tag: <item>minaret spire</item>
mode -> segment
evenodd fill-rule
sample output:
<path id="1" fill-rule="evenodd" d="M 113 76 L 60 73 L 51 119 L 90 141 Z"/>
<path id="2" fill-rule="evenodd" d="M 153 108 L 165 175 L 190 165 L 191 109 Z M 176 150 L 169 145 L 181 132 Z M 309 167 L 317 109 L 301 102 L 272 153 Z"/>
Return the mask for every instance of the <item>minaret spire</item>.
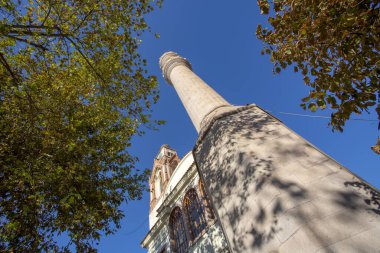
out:
<path id="1" fill-rule="evenodd" d="M 197 131 L 199 132 L 202 126 L 202 120 L 214 110 L 223 106 L 231 106 L 228 102 L 193 72 L 190 63 L 184 58 L 173 52 L 166 52 L 161 57 L 159 62 L 165 79 L 168 83 L 172 84 L 181 100 L 191 119 Z"/>

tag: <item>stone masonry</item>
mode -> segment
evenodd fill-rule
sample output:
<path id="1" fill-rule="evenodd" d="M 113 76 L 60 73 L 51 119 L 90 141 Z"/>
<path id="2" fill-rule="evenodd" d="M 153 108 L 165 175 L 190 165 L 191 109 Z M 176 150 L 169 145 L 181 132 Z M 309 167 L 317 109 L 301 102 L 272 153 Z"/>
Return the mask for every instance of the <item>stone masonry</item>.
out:
<path id="1" fill-rule="evenodd" d="M 160 57 L 160 65 L 166 80 L 174 86 L 199 134 L 193 153 L 198 170 L 205 183 L 205 187 L 222 227 L 232 252 L 372 252 L 380 253 L 380 192 L 368 184 L 287 127 L 279 120 L 256 105 L 244 106 L 232 106 L 227 102 L 192 71 L 190 63 L 175 53 L 169 52 Z"/>

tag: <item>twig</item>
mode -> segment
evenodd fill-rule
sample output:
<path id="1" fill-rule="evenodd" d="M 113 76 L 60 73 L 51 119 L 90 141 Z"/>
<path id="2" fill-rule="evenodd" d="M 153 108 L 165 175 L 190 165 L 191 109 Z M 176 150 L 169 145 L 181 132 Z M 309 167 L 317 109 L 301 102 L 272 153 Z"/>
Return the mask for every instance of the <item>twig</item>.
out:
<path id="1" fill-rule="evenodd" d="M 41 49 L 45 51 L 49 50 L 45 47 L 39 44 L 37 44 L 26 39 L 15 37 L 17 36 L 9 35 L 4 35 L 7 37 L 23 42 L 31 45 Z"/>
<path id="2" fill-rule="evenodd" d="M 20 35 L 26 35 L 37 36 L 54 37 L 63 37 L 67 36 L 67 34 L 59 33 L 51 33 L 43 32 L 27 31 L 23 31 L 11 30 L 10 29 L 9 34 Z"/>
<path id="3" fill-rule="evenodd" d="M 0 60 L 1 64 L 5 67 L 12 77 L 15 83 L 17 83 L 18 78 L 17 77 L 14 73 L 6 60 L 6 59 L 2 53 L 0 51 Z"/>
<path id="4" fill-rule="evenodd" d="M 12 28 L 17 28 L 28 29 L 32 28 L 30 29 L 56 29 L 55 27 L 51 27 L 43 25 L 36 25 L 32 24 L 28 25 L 22 25 L 17 24 L 13 25 L 5 25 Z"/>
<path id="5" fill-rule="evenodd" d="M 95 10 L 93 9 L 91 10 L 90 10 L 80 23 L 72 32 L 73 33 L 75 33 L 82 25 L 85 21 Z"/>
<path id="6" fill-rule="evenodd" d="M 91 63 L 86 55 L 83 53 L 78 45 L 71 38 L 67 36 L 66 39 L 67 39 L 73 44 L 76 49 L 81 55 L 90 67 L 99 78 L 105 83 L 107 82 L 103 79 L 103 78 L 96 70 Z"/>
<path id="7" fill-rule="evenodd" d="M 51 12 L 51 8 L 52 9 L 50 1 L 49 2 L 49 8 L 47 13 L 42 23 L 40 24 L 43 26 L 47 20 Z"/>

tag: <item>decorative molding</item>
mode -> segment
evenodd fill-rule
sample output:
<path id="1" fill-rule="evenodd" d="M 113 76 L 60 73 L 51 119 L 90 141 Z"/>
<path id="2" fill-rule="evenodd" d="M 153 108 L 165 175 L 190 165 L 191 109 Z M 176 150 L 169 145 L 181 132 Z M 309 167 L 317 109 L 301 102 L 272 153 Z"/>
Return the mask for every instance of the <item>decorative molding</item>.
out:
<path id="1" fill-rule="evenodd" d="M 162 227 L 168 224 L 168 220 L 171 212 L 176 205 L 182 208 L 182 202 L 183 196 L 182 196 L 174 202 L 175 198 L 184 188 L 187 183 L 191 185 L 189 182 L 197 173 L 197 171 L 194 163 L 192 163 L 187 171 L 183 176 L 178 183 L 171 192 L 167 195 L 162 194 L 161 197 L 165 195 L 165 200 L 157 210 L 158 216 L 159 214 L 157 221 L 154 225 L 149 231 L 141 242 L 142 247 L 146 247 L 154 237 L 158 234 Z"/>
<path id="2" fill-rule="evenodd" d="M 171 51 L 167 52 L 160 57 L 159 64 L 163 74 L 164 79 L 170 84 L 172 85 L 172 83 L 170 79 L 170 74 L 173 69 L 177 66 L 185 66 L 192 70 L 192 66 L 191 65 L 187 59 L 180 56 L 176 53 Z"/>
<path id="3" fill-rule="evenodd" d="M 188 187 L 191 185 L 189 182 L 197 173 L 197 171 L 194 163 L 193 163 L 179 181 L 177 185 L 171 191 L 168 195 L 165 196 L 165 200 L 157 210 L 158 216 L 156 216 L 160 219 L 165 216 L 167 210 L 171 211 L 172 207 L 173 207 L 178 203 L 182 203 L 181 198 L 183 198 L 183 196 L 179 196 L 179 199 L 175 199 L 182 190 L 186 190 L 185 186 L 186 187 Z M 166 211 L 164 210 L 167 209 Z"/>
<path id="4" fill-rule="evenodd" d="M 140 245 L 144 248 L 146 248 L 154 237 L 158 234 L 167 222 L 164 222 L 160 220 L 159 219 L 146 235 L 144 239 L 140 242 Z"/>

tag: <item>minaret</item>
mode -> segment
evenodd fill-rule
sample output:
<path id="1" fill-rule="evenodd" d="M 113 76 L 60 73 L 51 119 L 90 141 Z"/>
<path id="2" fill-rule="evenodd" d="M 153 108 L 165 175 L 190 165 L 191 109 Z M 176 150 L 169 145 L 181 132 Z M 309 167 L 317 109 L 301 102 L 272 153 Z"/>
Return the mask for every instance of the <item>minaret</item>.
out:
<path id="1" fill-rule="evenodd" d="M 218 108 L 231 106 L 228 102 L 209 86 L 199 77 L 193 72 L 190 63 L 184 58 L 173 52 L 167 52 L 161 57 L 159 62 L 165 79 L 168 83 L 173 85 L 190 117 L 197 131 L 200 131 L 203 119 L 213 111 Z"/>
<path id="2" fill-rule="evenodd" d="M 380 192 L 287 127 L 280 121 L 256 105 L 242 106 L 232 106 L 226 101 L 193 72 L 189 62 L 175 53 L 167 52 L 160 59 L 160 65 L 165 79 L 174 86 L 192 121 L 199 134 L 197 142 L 193 150 L 193 155 L 197 168 L 230 247 L 231 252 L 290 252 L 294 253 L 315 252 L 379 252 L 380 248 Z"/>

